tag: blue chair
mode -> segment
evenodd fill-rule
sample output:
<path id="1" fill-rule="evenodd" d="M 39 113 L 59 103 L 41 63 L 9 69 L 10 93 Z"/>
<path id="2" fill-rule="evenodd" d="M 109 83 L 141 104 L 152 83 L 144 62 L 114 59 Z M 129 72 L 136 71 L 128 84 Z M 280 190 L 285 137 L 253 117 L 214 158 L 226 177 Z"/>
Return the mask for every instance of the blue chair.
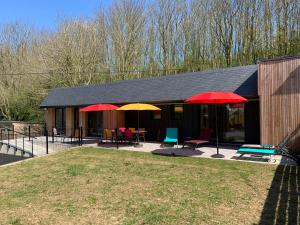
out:
<path id="1" fill-rule="evenodd" d="M 178 128 L 167 128 L 166 131 L 166 137 L 163 142 L 166 143 L 176 143 L 177 145 L 177 149 L 178 147 Z"/>

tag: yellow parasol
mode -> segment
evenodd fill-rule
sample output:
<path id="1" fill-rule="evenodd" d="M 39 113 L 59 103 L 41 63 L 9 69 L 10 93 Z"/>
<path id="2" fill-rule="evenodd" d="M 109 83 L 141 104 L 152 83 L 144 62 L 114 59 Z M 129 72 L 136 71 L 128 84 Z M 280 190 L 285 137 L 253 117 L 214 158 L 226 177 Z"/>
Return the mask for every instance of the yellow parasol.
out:
<path id="1" fill-rule="evenodd" d="M 126 111 L 130 111 L 130 110 L 134 111 L 138 111 L 138 129 L 137 142 L 137 146 L 135 147 L 141 147 L 141 145 L 139 143 L 139 111 L 148 111 L 146 110 L 152 111 L 156 111 L 161 110 L 161 109 L 155 106 L 150 104 L 138 103 L 133 103 L 131 104 L 123 105 L 123 106 L 117 109 L 117 110 Z"/>
<path id="2" fill-rule="evenodd" d="M 161 109 L 155 106 L 150 104 L 138 103 L 134 103 L 132 104 L 128 104 L 121 107 L 116 110 L 124 110 L 122 111 L 133 110 L 139 111 L 148 110 L 152 110 L 154 111 L 161 110 Z"/>

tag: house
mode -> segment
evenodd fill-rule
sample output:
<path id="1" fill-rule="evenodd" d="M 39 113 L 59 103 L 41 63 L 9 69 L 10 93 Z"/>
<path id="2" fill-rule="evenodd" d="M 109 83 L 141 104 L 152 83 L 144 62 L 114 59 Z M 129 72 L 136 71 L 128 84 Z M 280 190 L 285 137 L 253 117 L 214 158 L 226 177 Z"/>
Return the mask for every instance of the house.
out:
<path id="1" fill-rule="evenodd" d="M 119 105 L 137 102 L 150 103 L 162 108 L 161 112 L 146 111 L 140 113 L 140 127 L 147 128 L 147 140 L 160 140 L 164 137 L 165 127 L 179 127 L 179 138 L 192 137 L 197 137 L 202 128 L 213 128 L 215 123 L 213 109 L 211 105 L 189 105 L 184 103 L 185 99 L 193 95 L 207 91 L 230 91 L 247 98 L 249 102 L 242 104 L 222 105 L 218 107 L 218 120 L 221 142 L 258 143 L 268 143 L 277 144 L 288 134 L 294 132 L 293 148 L 297 148 L 300 143 L 300 137 L 297 133 L 300 122 L 300 57 L 286 57 L 272 60 L 264 60 L 255 65 L 244 66 L 208 71 L 197 72 L 149 78 L 120 81 L 104 84 L 66 88 L 60 88 L 52 89 L 42 103 L 41 107 L 46 109 L 46 119 L 48 128 L 56 127 L 68 134 L 77 127 L 83 127 L 83 136 L 90 136 L 97 135 L 98 128 L 137 127 L 136 112 L 107 111 L 101 112 L 79 112 L 80 107 L 100 103 L 108 103 Z"/>

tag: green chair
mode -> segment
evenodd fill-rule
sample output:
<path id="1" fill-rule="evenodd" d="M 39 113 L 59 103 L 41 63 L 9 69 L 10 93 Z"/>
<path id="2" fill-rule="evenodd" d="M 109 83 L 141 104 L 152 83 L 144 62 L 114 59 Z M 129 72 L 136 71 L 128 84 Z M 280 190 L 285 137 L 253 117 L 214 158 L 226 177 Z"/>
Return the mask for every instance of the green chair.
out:
<path id="1" fill-rule="evenodd" d="M 177 145 L 177 149 L 178 147 L 178 128 L 167 128 L 166 131 L 166 137 L 163 142 L 166 143 L 176 143 Z"/>

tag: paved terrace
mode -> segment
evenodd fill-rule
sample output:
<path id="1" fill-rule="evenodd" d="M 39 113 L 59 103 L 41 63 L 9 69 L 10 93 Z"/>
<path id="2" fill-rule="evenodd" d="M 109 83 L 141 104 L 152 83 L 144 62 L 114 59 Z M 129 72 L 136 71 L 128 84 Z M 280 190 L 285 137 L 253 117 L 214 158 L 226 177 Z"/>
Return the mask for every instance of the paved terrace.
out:
<path id="1" fill-rule="evenodd" d="M 32 152 L 34 156 L 39 156 L 46 155 L 46 137 L 44 136 L 39 136 L 41 137 L 36 137 L 29 140 L 26 137 L 24 140 L 24 147 L 23 144 L 23 139 L 21 138 L 14 139 L 9 141 L 7 140 L 3 140 L 2 143 L 4 144 L 0 144 L 0 153 L 5 154 L 12 155 L 21 156 L 21 152 L 22 151 L 18 150 L 16 152 L 14 147 L 17 147 L 21 149 L 23 149 L 29 154 L 25 154 L 25 157 L 29 157 Z M 54 153 L 62 150 L 76 146 L 78 146 L 77 142 L 68 138 L 64 138 L 64 139 L 59 137 L 55 138 L 55 140 L 53 143 L 51 137 L 49 137 L 48 142 L 48 154 Z M 8 148 L 7 144 L 8 144 L 13 147 Z"/>
<path id="2" fill-rule="evenodd" d="M 206 145 L 201 146 L 194 150 L 188 146 L 182 149 L 182 145 L 171 147 L 162 147 L 161 143 L 141 142 L 142 147 L 137 148 L 132 145 L 120 144 L 118 149 L 121 150 L 134 151 L 147 152 L 149 153 L 170 156 L 195 157 L 210 158 L 214 159 L 210 156 L 216 153 L 216 147 L 212 145 Z M 219 150 L 224 156 L 223 160 L 235 160 L 253 162 L 259 163 L 276 164 L 288 164 L 292 165 L 295 164 L 293 161 L 285 157 L 279 155 L 269 156 L 263 156 L 248 154 L 242 155 L 236 152 L 239 146 L 227 145 L 221 145 Z M 94 141 L 90 140 L 84 142 L 83 146 L 88 147 L 107 148 L 116 149 L 116 144 L 106 143 L 99 145 Z"/>
<path id="3" fill-rule="evenodd" d="M 161 143 L 145 142 L 141 142 L 142 147 L 137 148 L 132 145 L 126 144 L 119 144 L 119 150 L 136 151 L 162 155 L 169 156 L 196 157 L 209 158 L 213 158 L 210 156 L 216 153 L 216 147 L 212 145 L 204 145 L 199 147 L 195 150 L 187 146 L 182 150 L 182 145 L 171 147 L 162 147 Z M 294 164 L 294 162 L 288 158 L 277 155 L 273 156 L 262 156 L 247 154 L 242 155 L 236 152 L 239 146 L 227 145 L 220 145 L 220 153 L 224 155 L 223 160 L 236 160 L 252 162 L 272 164 Z M 55 153 L 63 150 L 69 148 L 78 146 L 78 142 L 75 141 L 68 138 L 63 139 L 58 137 L 52 144 L 52 138 L 49 138 L 48 149 L 49 154 Z M 0 149 L 1 158 L 3 159 L 0 164 L 6 164 L 3 160 L 8 162 L 21 160 L 19 151 L 14 152 L 13 148 L 7 149 L 7 145 L 2 145 Z M 33 152 L 34 156 L 39 156 L 46 155 L 46 137 L 42 136 L 34 139 Z M 98 145 L 98 140 L 94 138 L 84 138 L 82 147 L 108 148 L 116 151 L 116 144 L 108 142 Z M 24 146 L 26 151 L 32 151 L 32 146 L 30 141 L 25 140 Z M 22 139 L 17 139 L 16 143 L 20 146 L 22 146 Z M 13 159 L 8 157 L 7 155 L 16 156 Z M 10 143 L 15 143 L 11 141 Z"/>

